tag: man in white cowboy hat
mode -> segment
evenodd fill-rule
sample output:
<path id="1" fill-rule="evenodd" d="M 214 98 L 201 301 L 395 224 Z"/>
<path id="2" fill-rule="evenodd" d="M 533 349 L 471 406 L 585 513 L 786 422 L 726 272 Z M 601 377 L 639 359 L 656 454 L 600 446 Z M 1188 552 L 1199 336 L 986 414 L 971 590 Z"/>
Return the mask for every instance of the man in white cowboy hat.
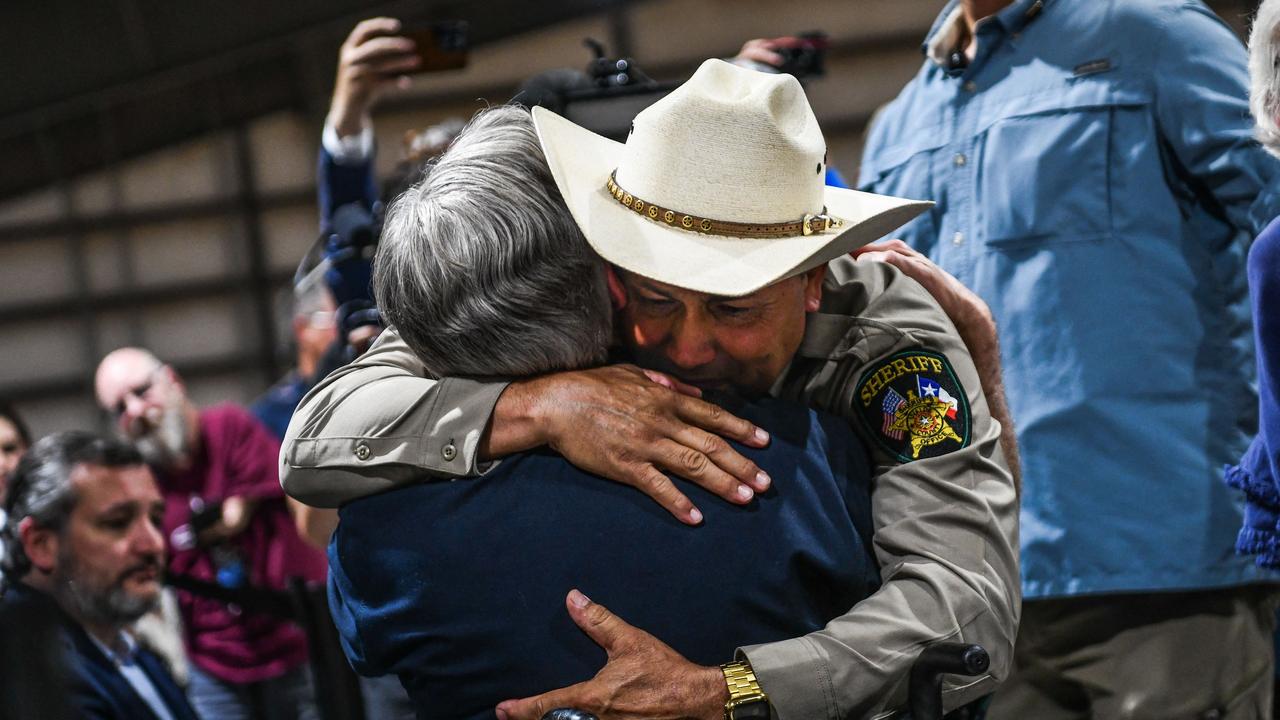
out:
<path id="1" fill-rule="evenodd" d="M 660 470 L 683 475 L 732 502 L 747 503 L 771 481 L 711 430 L 759 446 L 768 434 L 697 398 L 679 381 L 798 400 L 848 418 L 870 449 L 878 471 L 871 502 L 882 588 L 822 629 L 792 640 L 743 648 L 724 673 L 755 677 L 779 718 L 870 716 L 904 701 L 907 670 L 922 646 L 941 639 L 979 642 L 993 655 L 991 673 L 947 693 L 951 705 L 989 692 L 1008 666 L 1018 614 L 1016 491 L 984 384 L 954 325 L 923 288 L 886 263 L 853 262 L 844 255 L 912 218 L 928 204 L 822 187 L 826 147 L 800 87 L 790 76 L 772 77 L 709 60 L 688 83 L 638 116 L 626 145 L 599 138 L 546 111 L 534 110 L 543 150 L 566 204 L 586 239 L 606 261 L 622 348 L 643 366 L 668 371 L 675 379 L 617 365 L 506 383 L 454 378 L 432 381 L 410 347 L 429 357 L 434 341 L 432 324 L 449 323 L 451 310 L 393 315 L 394 326 L 363 359 L 327 378 L 301 403 L 282 450 L 282 481 L 303 502 L 334 505 L 431 475 L 456 476 L 482 471 L 484 460 L 547 444 L 582 468 L 641 488 L 683 521 L 696 525 L 703 516 Z M 653 651 L 661 642 L 591 604 L 577 620 L 609 629 L 610 666 L 591 682 L 545 697 L 502 704 L 500 715 L 529 718 L 563 702 L 608 715 L 593 698 L 624 698 L 640 714 L 691 712 L 678 698 L 707 701 L 693 685 L 708 677 Z M 455 208 L 453 232 L 484 232 L 489 225 L 509 223 L 502 209 L 540 202 L 528 189 L 512 188 L 511 195 Z M 391 263 L 393 243 L 380 250 L 380 271 L 397 275 Z M 410 259 L 399 267 L 406 283 L 421 282 Z M 721 699 L 737 698 L 723 685 L 713 691 Z"/>
<path id="2" fill-rule="evenodd" d="M 936 198 L 937 206 L 894 234 L 954 275 L 988 302 L 1002 332 L 1004 372 L 1027 482 L 1021 505 L 1023 614 L 1013 673 L 991 704 L 991 718 L 1255 718 L 1272 716 L 1276 573 L 1230 551 L 1242 521 L 1240 499 L 1220 482 L 1224 464 L 1237 462 L 1257 424 L 1246 258 L 1250 242 L 1280 211 L 1280 165 L 1258 145 L 1249 113 L 1247 56 L 1235 32 L 1201 0 L 949 0 L 924 39 L 920 68 L 869 128 L 858 184 L 867 191 Z M 749 43 L 742 55 L 771 63 L 770 41 Z"/>
<path id="3" fill-rule="evenodd" d="M 746 452 L 775 479 L 771 490 L 746 510 L 727 503 L 709 502 L 703 525 L 694 532 L 630 488 L 586 473 L 554 453 L 532 451 L 508 456 L 479 482 L 419 482 L 345 504 L 331 544 L 330 606 L 348 657 L 359 672 L 400 677 L 421 717 L 491 718 L 499 702 L 588 679 L 600 666 L 599 650 L 569 619 L 594 611 L 584 592 L 670 643 L 672 670 L 685 669 L 703 678 L 702 711 L 723 714 L 725 680 L 716 663 L 732 657 L 739 644 L 788 639 L 820 628 L 879 587 L 879 566 L 871 552 L 871 470 L 865 447 L 844 420 L 790 400 L 719 398 L 740 415 L 778 429 L 768 447 Z M 613 338 L 607 267 L 581 236 L 554 183 L 528 110 L 507 104 L 479 113 L 422 180 L 391 208 L 373 285 L 384 313 L 432 337 L 431 347 L 411 343 L 432 374 L 528 375 L 594 366 L 604 362 Z M 474 206 L 500 222 L 459 224 L 458 207 Z M 455 271 L 462 258 L 472 273 Z M 694 498 L 708 498 L 706 491 L 690 489 Z"/>

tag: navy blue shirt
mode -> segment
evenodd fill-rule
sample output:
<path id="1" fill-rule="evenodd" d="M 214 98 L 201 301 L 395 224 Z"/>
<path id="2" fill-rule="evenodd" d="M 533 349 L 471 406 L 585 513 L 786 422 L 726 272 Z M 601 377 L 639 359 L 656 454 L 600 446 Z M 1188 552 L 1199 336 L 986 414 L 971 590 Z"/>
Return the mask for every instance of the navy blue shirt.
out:
<path id="1" fill-rule="evenodd" d="M 355 501 L 341 509 L 339 526 L 330 544 L 330 606 L 348 658 L 362 675 L 399 674 L 422 718 L 490 718 L 498 701 L 532 695 L 591 678 L 605 662 L 604 653 L 571 622 L 563 603 L 574 586 L 636 626 L 657 636 L 693 662 L 710 665 L 731 660 L 737 646 L 799 637 L 843 613 L 878 587 L 878 567 L 871 552 L 870 471 L 865 449 L 843 420 L 782 401 L 767 399 L 732 411 L 773 431 L 772 445 L 764 451 L 739 448 L 773 477 L 773 487 L 746 507 L 732 505 L 684 482 L 681 487 L 705 514 L 702 526 L 687 528 L 639 491 L 582 472 L 557 455 L 539 452 L 511 456 L 482 478 L 424 483 Z"/>

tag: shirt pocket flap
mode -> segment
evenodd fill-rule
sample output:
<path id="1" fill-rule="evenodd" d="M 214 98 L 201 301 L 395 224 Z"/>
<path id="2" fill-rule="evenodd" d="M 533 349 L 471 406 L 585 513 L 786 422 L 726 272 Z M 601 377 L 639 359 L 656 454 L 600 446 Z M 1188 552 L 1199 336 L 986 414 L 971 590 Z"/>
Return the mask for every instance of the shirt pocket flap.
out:
<path id="1" fill-rule="evenodd" d="M 1062 242 L 1106 240 L 1112 233 L 1111 171 L 1112 127 L 1118 113 L 1138 112 L 1151 99 L 1143 88 L 1100 78 L 1068 79 L 1045 90 L 996 103 L 984 114 L 991 119 L 976 137 L 981 156 L 975 181 L 981 203 L 975 213 L 988 248 L 1017 248 Z"/>
<path id="2" fill-rule="evenodd" d="M 882 176 L 909 161 L 922 153 L 935 150 L 946 145 L 950 140 L 940 127 L 925 127 L 898 134 L 900 141 L 877 151 L 874 158 L 864 166 L 864 171 L 868 176 L 860 179 L 860 184 L 865 185 L 868 181 Z"/>
<path id="3" fill-rule="evenodd" d="M 1103 77 L 1067 78 L 1032 93 L 993 99 L 983 114 L 989 119 L 978 127 L 978 132 L 984 131 L 996 123 L 1018 118 L 1046 114 L 1057 114 L 1120 106 L 1135 106 L 1148 104 L 1153 100 L 1149 90 L 1136 83 Z"/>

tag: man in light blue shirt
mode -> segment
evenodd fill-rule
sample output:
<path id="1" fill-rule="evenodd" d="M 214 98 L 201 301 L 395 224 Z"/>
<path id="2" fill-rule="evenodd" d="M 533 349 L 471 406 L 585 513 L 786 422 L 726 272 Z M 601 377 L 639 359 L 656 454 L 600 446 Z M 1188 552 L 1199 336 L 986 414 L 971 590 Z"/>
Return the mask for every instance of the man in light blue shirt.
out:
<path id="1" fill-rule="evenodd" d="M 936 200 L 936 207 L 899 232 L 901 237 L 987 300 L 1000 327 L 1005 382 L 1022 452 L 1024 483 L 1021 538 L 1025 606 L 1013 677 L 996 695 L 993 717 L 1269 717 L 1272 671 L 1270 590 L 1274 578 L 1232 553 L 1240 510 L 1220 481 L 1222 465 L 1239 457 L 1254 422 L 1253 369 L 1244 268 L 1248 241 L 1276 212 L 1280 166 L 1250 137 L 1245 50 L 1227 27 L 1197 0 L 951 0 L 928 35 L 923 68 L 874 123 L 861 167 L 862 190 Z"/>

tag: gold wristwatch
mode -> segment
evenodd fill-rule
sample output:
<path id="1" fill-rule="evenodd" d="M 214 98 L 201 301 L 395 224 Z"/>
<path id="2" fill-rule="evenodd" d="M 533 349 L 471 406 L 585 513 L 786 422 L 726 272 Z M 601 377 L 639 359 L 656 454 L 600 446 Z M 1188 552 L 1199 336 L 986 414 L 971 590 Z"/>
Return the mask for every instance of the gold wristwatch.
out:
<path id="1" fill-rule="evenodd" d="M 725 704 L 724 715 L 725 720 L 769 720 L 771 716 L 771 708 L 766 694 L 760 686 L 749 663 L 743 660 L 720 665 L 728 688 L 729 698 Z"/>

